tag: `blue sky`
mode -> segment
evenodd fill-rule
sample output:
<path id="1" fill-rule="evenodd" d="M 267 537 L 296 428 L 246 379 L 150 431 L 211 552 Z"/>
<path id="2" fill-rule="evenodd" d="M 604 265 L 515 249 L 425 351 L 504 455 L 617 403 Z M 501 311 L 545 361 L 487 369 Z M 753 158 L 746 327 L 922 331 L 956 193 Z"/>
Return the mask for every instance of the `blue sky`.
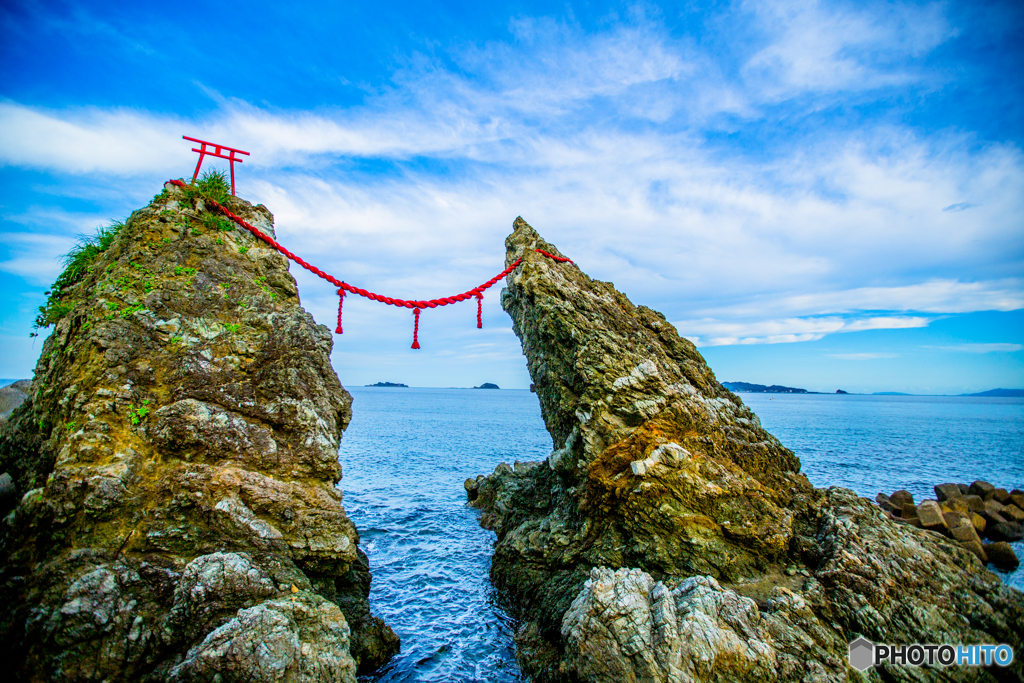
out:
<path id="1" fill-rule="evenodd" d="M 400 298 L 431 298 L 467 290 L 502 269 L 504 237 L 520 214 L 593 277 L 613 282 L 633 300 L 661 311 L 700 347 L 720 379 L 785 384 L 819 390 L 955 393 L 1024 385 L 1024 46 L 1024 9 L 1015 2 L 487 3 L 298 4 L 247 2 L 173 11 L 164 3 L 5 3 L 0 10 L 0 277 L 6 301 L 0 320 L 0 377 L 29 377 L 42 343 L 28 337 L 35 311 L 75 236 L 143 205 L 167 178 L 187 176 L 196 160 L 182 134 L 223 142 L 253 153 L 238 170 L 238 194 L 273 210 L 281 242 L 348 282 Z M 421 351 L 410 351 L 410 313 L 350 297 L 333 360 L 344 384 L 399 381 L 418 386 L 528 385 L 525 362 L 494 288 L 484 302 L 484 330 L 476 330 L 472 303 L 426 312 L 421 320 Z M 297 272 L 304 306 L 329 325 L 338 302 L 330 286 Z"/>

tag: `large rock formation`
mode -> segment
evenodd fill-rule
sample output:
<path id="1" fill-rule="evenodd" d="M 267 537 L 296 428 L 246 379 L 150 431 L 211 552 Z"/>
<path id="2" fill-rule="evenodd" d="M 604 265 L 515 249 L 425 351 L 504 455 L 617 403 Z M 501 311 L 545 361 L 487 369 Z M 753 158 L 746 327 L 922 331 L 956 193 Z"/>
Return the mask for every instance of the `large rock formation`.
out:
<path id="1" fill-rule="evenodd" d="M 1021 653 L 1024 595 L 1003 585 L 972 553 L 938 534 L 894 523 L 880 508 L 844 489 L 815 490 L 799 471 L 799 460 L 761 427 L 757 417 L 717 381 L 696 348 L 657 312 L 633 305 L 609 283 L 593 281 L 573 265 L 548 259 L 534 249 L 561 254 L 519 218 L 507 243 L 507 264 L 522 258 L 501 297 L 524 351 L 554 449 L 546 462 L 499 466 L 492 475 L 465 483 L 472 503 L 483 508 L 482 523 L 498 533 L 491 578 L 522 624 L 516 636 L 520 664 L 537 681 L 840 681 L 859 678 L 846 661 L 848 643 L 861 635 L 877 643 L 1008 643 Z M 1018 658 L 1009 670 L 886 668 L 888 680 L 1017 680 L 1024 671 Z"/>
<path id="2" fill-rule="evenodd" d="M 368 610 L 369 569 L 335 483 L 342 477 L 337 457 L 340 435 L 349 422 L 351 399 L 329 364 L 332 336 L 303 310 L 285 258 L 213 212 L 200 194 L 168 184 L 149 206 L 134 213 L 106 250 L 99 253 L 79 282 L 60 292 L 55 329 L 44 345 L 30 396 L 0 432 L 0 471 L 10 474 L 19 495 L 0 532 L 0 638 L 7 672 L 22 680 L 189 681 L 355 681 L 356 670 L 374 669 L 398 649 L 397 636 Z M 263 207 L 228 197 L 228 208 L 272 235 L 272 215 Z"/>

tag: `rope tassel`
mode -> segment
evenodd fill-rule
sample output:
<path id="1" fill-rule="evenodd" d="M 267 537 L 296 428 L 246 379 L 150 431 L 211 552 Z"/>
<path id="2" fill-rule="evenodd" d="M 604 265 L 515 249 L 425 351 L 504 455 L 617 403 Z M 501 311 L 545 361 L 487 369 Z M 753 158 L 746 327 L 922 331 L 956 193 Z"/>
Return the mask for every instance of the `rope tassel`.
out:
<path id="1" fill-rule="evenodd" d="M 507 266 L 504 270 L 480 285 L 468 291 L 448 297 L 422 301 L 398 299 L 381 295 L 346 283 L 312 265 L 287 249 L 270 236 L 262 232 L 247 221 L 213 199 L 206 199 L 206 205 L 209 210 L 218 211 L 287 258 L 318 277 L 338 287 L 339 302 L 336 334 L 343 334 L 342 320 L 343 302 L 347 292 L 389 305 L 414 309 L 415 323 L 412 349 L 421 349 L 418 340 L 418 331 L 421 309 L 450 305 L 465 301 L 472 297 L 477 298 L 477 327 L 482 329 L 482 304 L 483 292 L 493 286 L 522 264 L 525 254 Z M 573 261 L 565 257 L 558 256 L 535 247 L 532 251 L 557 263 L 567 263 L 575 265 Z M 189 184 L 179 179 L 172 179 L 168 184 L 188 189 Z"/>
<path id="2" fill-rule="evenodd" d="M 421 309 L 417 307 L 414 310 L 414 315 L 415 319 L 414 328 L 413 342 L 411 348 L 414 349 L 421 349 L 418 340 L 418 332 Z"/>
<path id="3" fill-rule="evenodd" d="M 345 290 L 340 288 L 337 291 L 339 298 L 339 303 L 337 323 L 336 334 L 343 334 L 342 321 L 342 313 L 343 303 L 345 295 Z"/>

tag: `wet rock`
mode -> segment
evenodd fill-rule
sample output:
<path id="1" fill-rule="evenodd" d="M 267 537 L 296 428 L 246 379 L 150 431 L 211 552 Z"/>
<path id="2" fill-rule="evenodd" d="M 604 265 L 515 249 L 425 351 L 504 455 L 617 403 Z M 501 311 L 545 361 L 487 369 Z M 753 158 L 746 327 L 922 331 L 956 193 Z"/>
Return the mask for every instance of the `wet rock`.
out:
<path id="1" fill-rule="evenodd" d="M 553 446 L 547 461 L 533 468 L 498 467 L 488 478 L 473 482 L 482 523 L 498 534 L 490 573 L 501 600 L 521 622 L 516 635 L 518 662 L 535 683 L 649 681 L 848 681 L 847 645 L 859 635 L 877 642 L 1008 642 L 1018 649 L 1023 643 L 1013 624 L 1024 622 L 1024 596 L 984 569 L 976 552 L 947 537 L 910 526 L 921 523 L 909 492 L 893 493 L 888 502 L 915 515 L 899 522 L 867 500 L 843 489 L 815 490 L 799 472 L 799 461 L 764 429 L 739 398 L 719 384 L 697 350 L 658 313 L 632 304 L 610 284 L 591 280 L 574 265 L 543 257 L 536 248 L 560 257 L 560 252 L 519 218 L 507 242 L 506 262 L 523 261 L 510 275 L 501 301 L 520 339 Z M 934 500 L 924 510 L 945 528 L 941 506 Z M 958 529 L 965 528 L 966 507 L 957 513 Z"/>
<path id="2" fill-rule="evenodd" d="M 947 527 L 942 511 L 938 503 L 932 500 L 924 500 L 917 507 L 917 513 L 923 528 L 938 531 L 945 531 Z"/>
<path id="3" fill-rule="evenodd" d="M 1024 509 L 1024 492 L 1014 489 L 1010 494 L 1010 501 L 1020 509 Z"/>
<path id="4" fill-rule="evenodd" d="M 999 513 L 1010 521 L 1019 523 L 1024 522 L 1024 511 L 1012 503 L 1005 506 Z"/>
<path id="5" fill-rule="evenodd" d="M 889 496 L 890 501 L 895 505 L 901 509 L 905 506 L 914 504 L 913 496 L 907 490 L 898 490 Z"/>
<path id="6" fill-rule="evenodd" d="M 968 523 L 951 528 L 951 536 L 964 547 L 974 553 L 983 564 L 988 561 L 981 539 L 972 525 Z"/>
<path id="7" fill-rule="evenodd" d="M 972 495 L 976 495 L 980 497 L 984 500 L 991 496 L 995 489 L 993 485 L 983 480 L 979 480 L 974 482 L 969 486 L 968 493 Z"/>
<path id="8" fill-rule="evenodd" d="M 960 499 L 962 496 L 960 489 L 955 483 L 948 483 L 946 484 L 941 484 L 934 487 L 937 499 L 940 502 L 952 499 Z"/>
<path id="9" fill-rule="evenodd" d="M 882 509 L 893 514 L 900 514 L 901 509 L 891 502 L 890 498 L 881 492 L 876 495 L 876 501 Z"/>
<path id="10" fill-rule="evenodd" d="M 1011 502 L 1009 493 L 1006 489 L 1000 488 L 995 488 L 991 493 L 991 497 L 1002 504 L 1006 505 Z"/>
<path id="11" fill-rule="evenodd" d="M 985 545 L 985 551 L 990 562 L 998 568 L 1006 570 L 1012 570 L 1017 568 L 1020 563 L 1011 545 L 1007 542 L 993 542 Z"/>
<path id="12" fill-rule="evenodd" d="M 969 485 L 962 483 L 957 483 L 956 485 L 963 496 L 968 495 L 969 491 Z"/>
<path id="13" fill-rule="evenodd" d="M 979 496 L 970 494 L 963 497 L 963 500 L 971 511 L 980 513 L 985 508 L 983 499 Z"/>
<path id="14" fill-rule="evenodd" d="M 946 528 L 951 531 L 958 527 L 958 526 L 965 525 L 971 526 L 973 531 L 973 525 L 969 516 L 969 513 L 965 513 L 956 511 L 942 513 Z"/>
<path id="15" fill-rule="evenodd" d="M 990 527 L 996 524 L 1003 524 L 1008 522 L 1009 520 L 1001 514 L 1004 506 L 993 499 L 987 499 L 985 503 L 984 507 L 979 514 L 984 518 Z"/>
<path id="16" fill-rule="evenodd" d="M 351 400 L 330 365 L 332 334 L 303 311 L 284 256 L 204 210 L 205 201 L 171 186 L 148 206 L 134 213 L 110 247 L 99 255 L 86 277 L 62 293 L 71 310 L 57 322 L 43 346 L 33 385 L 39 389 L 16 409 L 0 432 L 0 470 L 11 474 L 17 504 L 0 529 L 0 652 L 17 679 L 54 681 L 221 680 L 353 681 L 362 652 L 356 644 L 391 630 L 368 614 L 369 573 L 358 551 L 359 536 L 341 504 L 337 448 L 351 415 Z M 272 218 L 266 209 L 231 197 L 227 207 L 272 234 Z M 374 656 L 378 663 L 398 648 L 396 637 Z M 347 580 L 356 564 L 366 573 L 357 586 Z"/>
<path id="17" fill-rule="evenodd" d="M 948 499 L 939 503 L 940 507 L 943 512 L 949 512 L 968 513 L 970 509 L 966 502 L 962 499 Z"/>
<path id="18" fill-rule="evenodd" d="M 1024 539 L 1024 525 L 1014 522 L 1004 522 L 989 525 L 986 529 L 986 537 L 995 541 L 1005 541 L 1009 542 L 1018 541 Z"/>

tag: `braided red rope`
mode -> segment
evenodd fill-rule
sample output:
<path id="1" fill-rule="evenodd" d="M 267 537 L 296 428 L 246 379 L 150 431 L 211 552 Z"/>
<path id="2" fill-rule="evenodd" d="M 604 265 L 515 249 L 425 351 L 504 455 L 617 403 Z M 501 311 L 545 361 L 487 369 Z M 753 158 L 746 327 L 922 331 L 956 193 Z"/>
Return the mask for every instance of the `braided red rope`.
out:
<path id="1" fill-rule="evenodd" d="M 463 301 L 476 296 L 478 303 L 478 311 L 477 316 L 478 328 L 482 328 L 482 302 L 483 292 L 505 277 L 522 263 L 522 258 L 518 259 L 494 277 L 482 284 L 461 294 L 429 300 L 405 300 L 384 296 L 346 283 L 324 272 L 288 250 L 275 240 L 247 222 L 213 199 L 204 198 L 207 203 L 288 258 L 312 273 L 338 287 L 339 300 L 338 323 L 335 333 L 342 334 L 342 304 L 346 291 L 389 305 L 414 309 L 415 319 L 413 349 L 419 349 L 418 336 L 419 316 L 422 309 L 449 305 Z M 535 249 L 536 252 L 557 262 L 573 263 L 571 259 L 556 256 L 540 249 Z M 173 178 L 169 183 L 186 189 L 189 184 Z"/>
<path id="2" fill-rule="evenodd" d="M 336 334 L 343 334 L 342 321 L 342 310 L 345 293 L 345 290 L 339 288 L 337 292 L 339 296 L 339 302 L 337 323 Z"/>

